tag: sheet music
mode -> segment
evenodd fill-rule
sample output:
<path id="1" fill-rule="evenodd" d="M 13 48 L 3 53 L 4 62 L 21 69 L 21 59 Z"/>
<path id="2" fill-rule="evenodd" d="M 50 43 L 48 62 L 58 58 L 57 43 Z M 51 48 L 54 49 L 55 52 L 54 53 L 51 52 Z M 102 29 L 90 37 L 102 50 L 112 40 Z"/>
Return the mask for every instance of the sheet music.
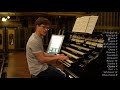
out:
<path id="1" fill-rule="evenodd" d="M 84 17 L 80 17 L 76 19 L 72 32 L 85 32 L 86 31 L 87 23 L 88 25 L 89 16 L 82 16 Z"/>
<path id="2" fill-rule="evenodd" d="M 72 32 L 81 32 L 93 34 L 92 33 L 95 27 L 98 17 L 99 16 L 82 16 L 84 17 L 80 17 L 76 19 Z"/>
<path id="3" fill-rule="evenodd" d="M 87 25 L 86 33 L 88 33 L 92 34 L 93 31 L 95 27 L 98 17 L 99 16 L 90 16 L 90 18 L 88 22 L 88 27 Z"/>

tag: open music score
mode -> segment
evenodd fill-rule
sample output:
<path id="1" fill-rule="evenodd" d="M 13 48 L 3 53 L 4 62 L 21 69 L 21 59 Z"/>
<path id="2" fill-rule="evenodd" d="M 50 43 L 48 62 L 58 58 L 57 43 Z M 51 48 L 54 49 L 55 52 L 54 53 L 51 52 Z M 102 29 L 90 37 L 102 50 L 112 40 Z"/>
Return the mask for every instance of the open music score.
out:
<path id="1" fill-rule="evenodd" d="M 81 17 L 78 17 L 75 22 L 72 32 L 79 32 L 92 34 L 93 31 L 95 26 L 98 19 L 98 16 L 85 16 Z"/>

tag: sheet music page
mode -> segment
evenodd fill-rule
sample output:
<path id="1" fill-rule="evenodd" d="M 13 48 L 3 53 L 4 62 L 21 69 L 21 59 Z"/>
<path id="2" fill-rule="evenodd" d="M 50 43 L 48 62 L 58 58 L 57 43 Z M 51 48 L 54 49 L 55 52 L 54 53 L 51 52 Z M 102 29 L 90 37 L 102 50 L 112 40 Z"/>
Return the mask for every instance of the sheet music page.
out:
<path id="1" fill-rule="evenodd" d="M 86 31 L 86 33 L 88 33 L 92 34 L 93 31 L 95 27 L 98 17 L 99 16 L 90 16 L 90 17 Z"/>
<path id="2" fill-rule="evenodd" d="M 98 19 L 98 16 L 82 16 L 84 17 L 80 17 L 76 19 L 72 32 L 82 32 L 92 34 L 93 31 L 95 27 L 96 23 Z"/>
<path id="3" fill-rule="evenodd" d="M 84 17 L 80 17 L 76 19 L 72 32 L 85 32 L 87 27 L 88 21 L 90 17 L 91 16 L 82 16 Z"/>

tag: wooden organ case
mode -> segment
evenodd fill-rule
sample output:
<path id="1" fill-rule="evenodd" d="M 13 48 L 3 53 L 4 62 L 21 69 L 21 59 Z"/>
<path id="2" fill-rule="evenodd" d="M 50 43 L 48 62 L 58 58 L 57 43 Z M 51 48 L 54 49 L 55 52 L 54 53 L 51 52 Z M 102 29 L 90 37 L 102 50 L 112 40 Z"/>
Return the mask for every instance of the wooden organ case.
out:
<path id="1" fill-rule="evenodd" d="M 67 55 L 69 58 L 69 60 L 63 60 L 65 61 L 60 60 L 64 67 L 64 71 L 66 74 L 68 78 L 79 78 L 83 79 L 96 78 L 100 78 L 101 76 L 102 70 L 105 69 L 106 66 L 105 59 L 106 58 L 104 44 L 106 42 L 106 38 L 105 35 L 99 32 L 93 32 L 92 34 L 82 33 L 70 32 L 66 32 L 64 33 L 65 37 L 64 42 L 63 42 L 60 53 L 63 54 Z"/>

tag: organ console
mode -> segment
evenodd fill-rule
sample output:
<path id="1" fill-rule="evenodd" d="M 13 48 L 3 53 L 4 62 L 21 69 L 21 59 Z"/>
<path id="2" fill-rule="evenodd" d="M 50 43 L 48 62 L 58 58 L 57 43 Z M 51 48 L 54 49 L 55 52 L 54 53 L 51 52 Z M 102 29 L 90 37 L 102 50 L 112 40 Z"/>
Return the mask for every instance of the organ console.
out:
<path id="1" fill-rule="evenodd" d="M 93 34 L 80 33 L 72 32 L 66 32 L 64 33 L 65 37 L 65 38 L 61 48 L 60 53 L 63 54 L 67 55 L 69 58 L 69 60 L 62 60 L 58 61 L 61 62 L 64 66 L 65 67 L 64 71 L 66 74 L 68 78 L 83 78 L 90 77 L 91 79 L 91 75 L 93 77 L 96 77 L 98 73 L 99 77 L 102 71 L 101 71 L 105 64 L 105 59 L 104 61 L 105 57 L 104 44 L 106 42 L 106 38 L 105 35 L 99 32 L 93 32 Z"/>

